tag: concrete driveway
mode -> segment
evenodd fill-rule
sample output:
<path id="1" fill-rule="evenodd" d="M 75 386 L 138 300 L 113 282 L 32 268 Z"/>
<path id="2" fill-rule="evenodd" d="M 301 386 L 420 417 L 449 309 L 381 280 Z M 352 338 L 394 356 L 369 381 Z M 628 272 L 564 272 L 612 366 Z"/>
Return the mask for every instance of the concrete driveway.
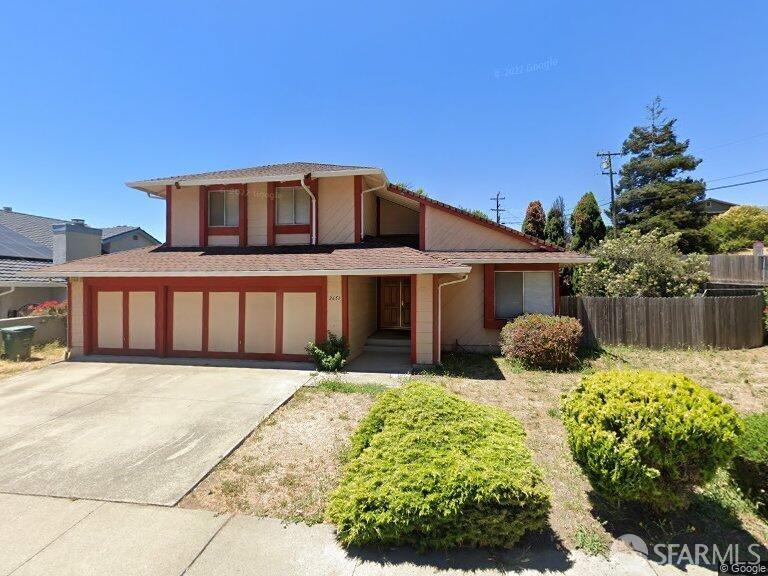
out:
<path id="1" fill-rule="evenodd" d="M 165 505 L 174 505 L 263 420 L 311 377 L 308 370 L 109 362 L 65 362 L 0 381 L 0 492 Z"/>

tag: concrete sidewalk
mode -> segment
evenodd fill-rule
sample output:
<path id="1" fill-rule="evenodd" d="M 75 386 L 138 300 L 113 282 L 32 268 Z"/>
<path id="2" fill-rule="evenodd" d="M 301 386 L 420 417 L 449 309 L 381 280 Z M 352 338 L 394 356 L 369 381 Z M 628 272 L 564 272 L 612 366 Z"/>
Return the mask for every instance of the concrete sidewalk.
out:
<path id="1" fill-rule="evenodd" d="M 514 550 L 506 552 L 472 550 L 450 553 L 418 554 L 408 549 L 370 550 L 347 550 L 337 544 L 332 526 L 326 525 L 283 524 L 278 520 L 157 506 L 5 494 L 0 495 L 0 575 L 82 576 L 95 575 L 177 576 L 292 575 L 387 575 L 400 576 L 441 575 L 558 574 L 574 576 L 653 576 L 659 574 L 710 574 L 699 567 L 688 566 L 686 572 L 670 567 L 653 566 L 634 554 L 613 554 L 610 559 L 587 556 L 580 552 Z"/>

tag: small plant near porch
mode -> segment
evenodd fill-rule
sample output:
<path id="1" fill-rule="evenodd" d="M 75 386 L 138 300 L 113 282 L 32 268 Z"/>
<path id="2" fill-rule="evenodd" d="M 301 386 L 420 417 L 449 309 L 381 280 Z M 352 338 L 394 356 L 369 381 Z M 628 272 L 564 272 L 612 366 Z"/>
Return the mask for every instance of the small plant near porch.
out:
<path id="1" fill-rule="evenodd" d="M 346 364 L 350 351 L 347 343 L 345 339 L 329 331 L 327 341 L 317 344 L 313 342 L 309 342 L 305 349 L 312 358 L 317 369 L 324 372 L 337 372 L 342 370 Z"/>

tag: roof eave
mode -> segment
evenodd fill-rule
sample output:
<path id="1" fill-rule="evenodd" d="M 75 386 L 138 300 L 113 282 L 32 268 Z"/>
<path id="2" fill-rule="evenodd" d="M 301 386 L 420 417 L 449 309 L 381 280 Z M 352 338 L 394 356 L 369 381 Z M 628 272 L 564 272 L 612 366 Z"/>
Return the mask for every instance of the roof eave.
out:
<path id="1" fill-rule="evenodd" d="M 70 271 L 55 271 L 56 277 L 76 278 L 81 277 L 197 277 L 263 277 L 286 276 L 333 276 L 340 275 L 363 276 L 397 276 L 417 274 L 465 274 L 471 272 L 471 267 L 464 265 L 432 267 L 374 268 L 340 269 L 271 270 L 202 271 L 198 270 L 168 271 L 107 271 L 103 270 L 97 271 L 78 270 Z M 50 272 L 42 271 L 33 271 L 24 273 L 30 277 L 46 277 Z"/>
<path id="2" fill-rule="evenodd" d="M 564 264 L 573 265 L 594 263 L 597 259 L 590 257 L 583 257 L 577 258 L 568 256 L 560 258 L 544 257 L 532 258 L 498 257 L 497 258 L 455 257 L 450 258 L 456 262 L 468 264 L 504 264 L 508 263 L 521 264 Z M 555 251 L 546 254 L 557 254 Z"/>
<path id="3" fill-rule="evenodd" d="M 158 180 L 151 180 L 126 182 L 126 186 L 151 194 L 164 195 L 164 187 L 169 185 L 192 186 L 205 186 L 270 182 L 281 182 L 301 179 L 308 173 L 293 173 L 291 174 L 244 177 L 210 178 L 170 178 Z M 383 170 L 378 168 L 362 169 L 311 171 L 311 175 L 316 178 L 327 177 L 362 176 L 369 176 L 374 175 L 385 176 Z"/>

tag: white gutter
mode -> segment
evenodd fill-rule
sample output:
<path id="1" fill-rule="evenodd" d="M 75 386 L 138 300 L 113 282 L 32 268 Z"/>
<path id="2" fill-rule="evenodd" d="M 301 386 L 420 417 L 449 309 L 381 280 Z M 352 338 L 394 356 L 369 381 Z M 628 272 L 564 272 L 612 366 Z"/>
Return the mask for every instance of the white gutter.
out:
<path id="1" fill-rule="evenodd" d="M 587 264 L 596 262 L 596 259 L 592 257 L 574 257 L 556 258 L 536 257 L 532 258 L 528 257 L 524 258 L 507 257 L 493 258 L 471 258 L 467 257 L 463 258 L 454 257 L 447 254 L 440 254 L 453 261 L 465 264 L 503 264 L 507 263 L 524 264 Z M 556 254 L 551 251 L 546 254 Z"/>
<path id="2" fill-rule="evenodd" d="M 361 241 L 365 234 L 365 203 L 363 202 L 363 198 L 366 193 L 372 192 L 383 189 L 388 186 L 388 181 L 385 175 L 384 180 L 382 185 L 377 186 L 361 191 L 361 210 L 360 219 Z"/>
<path id="3" fill-rule="evenodd" d="M 293 277 L 308 276 L 334 276 L 339 275 L 362 276 L 372 275 L 381 276 L 400 276 L 418 274 L 468 274 L 471 270 L 468 266 L 439 267 L 431 267 L 368 269 L 325 269 L 303 270 L 247 270 L 204 272 L 197 270 L 171 271 L 76 271 L 68 272 L 58 271 L 54 274 L 58 277 L 78 278 L 105 277 L 144 277 L 148 278 L 157 277 L 272 277 L 289 276 Z M 37 277 L 46 277 L 38 272 Z"/>
<path id="4" fill-rule="evenodd" d="M 469 273 L 465 273 L 462 278 L 444 283 L 438 284 L 438 293 L 437 295 L 438 299 L 437 308 L 438 312 L 437 325 L 437 343 L 438 359 L 434 359 L 438 364 L 441 353 L 442 312 L 442 287 L 465 282 L 469 278 Z"/>
<path id="5" fill-rule="evenodd" d="M 312 206 L 311 214 L 312 218 L 311 227 L 311 237 L 310 244 L 315 245 L 317 244 L 317 229 L 316 223 L 319 222 L 319 216 L 317 213 L 317 200 L 315 195 L 305 183 L 305 178 L 311 178 L 311 173 L 300 178 L 300 183 L 303 189 L 311 196 Z"/>

